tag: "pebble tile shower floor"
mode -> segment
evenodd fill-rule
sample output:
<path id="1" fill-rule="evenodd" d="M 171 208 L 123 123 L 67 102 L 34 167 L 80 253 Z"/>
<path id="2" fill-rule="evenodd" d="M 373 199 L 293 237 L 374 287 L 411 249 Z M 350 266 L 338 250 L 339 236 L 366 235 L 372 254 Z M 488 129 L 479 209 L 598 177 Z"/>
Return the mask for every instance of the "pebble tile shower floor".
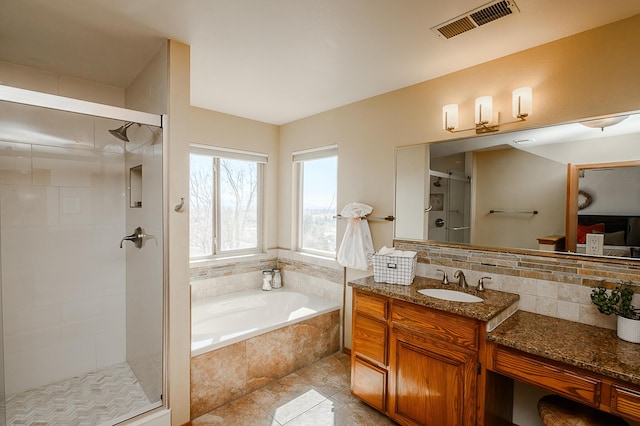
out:
<path id="1" fill-rule="evenodd" d="M 352 396 L 350 392 L 350 357 L 341 353 L 336 353 L 240 398 L 192 420 L 192 426 L 211 426 L 215 425 L 236 426 L 310 426 L 314 425 L 323 426 L 372 426 L 395 425 L 392 421 Z"/>
<path id="2" fill-rule="evenodd" d="M 58 382 L 8 397 L 6 402 L 7 426 L 68 426 L 95 426 L 148 407 L 150 403 L 129 366 L 123 363 L 91 373 Z"/>

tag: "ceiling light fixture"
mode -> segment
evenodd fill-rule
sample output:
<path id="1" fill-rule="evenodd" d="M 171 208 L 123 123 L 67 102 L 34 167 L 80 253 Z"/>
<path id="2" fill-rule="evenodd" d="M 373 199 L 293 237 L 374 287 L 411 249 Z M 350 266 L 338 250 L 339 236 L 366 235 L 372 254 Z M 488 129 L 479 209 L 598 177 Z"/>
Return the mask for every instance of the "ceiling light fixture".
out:
<path id="1" fill-rule="evenodd" d="M 580 122 L 581 125 L 591 128 L 599 128 L 603 133 L 605 127 L 608 127 L 616 125 L 628 118 L 627 114 L 622 116 L 618 116 L 602 118 L 601 119 L 589 120 Z"/>
<path id="2" fill-rule="evenodd" d="M 532 112 L 532 89 L 529 87 L 522 87 L 513 91 L 512 96 L 512 116 L 518 120 L 500 123 L 498 111 L 495 125 L 490 125 L 494 119 L 492 96 L 482 96 L 475 99 L 475 127 L 463 129 L 457 129 L 459 124 L 458 108 L 458 104 L 448 104 L 442 107 L 443 117 L 443 129 L 452 133 L 471 130 L 475 130 L 477 134 L 489 133 L 498 131 L 500 124 L 509 124 L 524 121 Z"/>

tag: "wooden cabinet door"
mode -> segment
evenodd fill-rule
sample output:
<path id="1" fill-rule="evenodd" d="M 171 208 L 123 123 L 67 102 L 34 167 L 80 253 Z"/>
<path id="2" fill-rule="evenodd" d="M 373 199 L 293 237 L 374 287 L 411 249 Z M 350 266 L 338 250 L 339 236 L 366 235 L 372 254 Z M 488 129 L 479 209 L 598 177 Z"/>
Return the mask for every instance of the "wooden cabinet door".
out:
<path id="1" fill-rule="evenodd" d="M 387 397 L 386 393 L 387 387 L 387 371 L 383 369 L 374 366 L 367 362 L 355 357 L 352 359 L 351 380 L 352 385 L 351 388 L 352 394 L 373 407 L 382 412 L 386 412 L 386 403 Z"/>
<path id="2" fill-rule="evenodd" d="M 353 316 L 352 341 L 352 350 L 356 356 L 364 358 L 381 367 L 387 367 L 387 361 L 386 353 L 387 347 L 387 324 L 367 317 L 356 312 Z"/>
<path id="3" fill-rule="evenodd" d="M 396 332 L 392 334 L 390 360 L 390 414 L 394 420 L 407 425 L 450 426 L 476 425 L 476 413 L 477 355 L 436 340 Z"/>
<path id="4" fill-rule="evenodd" d="M 387 322 L 388 308 L 388 299 L 381 296 L 356 291 L 354 294 L 353 305 L 351 374 L 351 390 L 353 395 L 380 411 L 386 413 L 387 401 L 387 362 L 388 328 Z"/>

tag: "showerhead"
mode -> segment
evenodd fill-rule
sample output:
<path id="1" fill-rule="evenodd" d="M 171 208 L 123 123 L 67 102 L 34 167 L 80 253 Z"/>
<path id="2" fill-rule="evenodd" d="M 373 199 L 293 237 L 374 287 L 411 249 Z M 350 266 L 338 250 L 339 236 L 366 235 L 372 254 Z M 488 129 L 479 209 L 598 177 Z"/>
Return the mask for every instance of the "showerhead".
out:
<path id="1" fill-rule="evenodd" d="M 433 183 L 434 187 L 439 187 L 437 188 L 441 187 L 441 182 L 440 184 L 441 178 L 442 177 L 437 177 L 436 181 Z"/>
<path id="2" fill-rule="evenodd" d="M 109 134 L 110 133 L 115 137 L 125 142 L 129 142 L 129 140 L 127 136 L 127 130 L 130 126 L 134 124 L 133 122 L 126 122 L 126 123 L 117 129 L 109 130 Z"/>

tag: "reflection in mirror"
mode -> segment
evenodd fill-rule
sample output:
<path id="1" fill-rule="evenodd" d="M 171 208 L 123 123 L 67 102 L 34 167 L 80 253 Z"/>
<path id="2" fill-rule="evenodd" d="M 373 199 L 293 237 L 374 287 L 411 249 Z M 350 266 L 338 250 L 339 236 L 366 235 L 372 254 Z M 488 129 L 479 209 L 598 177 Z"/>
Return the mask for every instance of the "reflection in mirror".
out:
<path id="1" fill-rule="evenodd" d="M 396 148 L 396 219 L 395 238 L 469 243 L 474 246 L 519 249 L 578 250 L 570 244 L 577 231 L 578 186 L 570 194 L 567 173 L 569 165 L 599 165 L 640 160 L 640 114 L 625 114 L 609 120 L 590 120 L 515 132 L 509 132 L 436 143 Z M 638 179 L 624 174 L 614 183 L 608 183 L 607 192 L 628 199 L 633 197 L 640 202 Z M 624 206 L 613 198 L 607 202 L 607 216 L 640 216 L 640 205 Z M 626 251 L 603 251 L 603 254 L 630 257 L 633 250 L 627 247 Z M 464 185 L 456 197 L 453 186 Z M 569 213 L 575 216 L 574 222 L 568 221 Z"/>
<path id="2" fill-rule="evenodd" d="M 566 248 L 571 251 L 588 254 L 640 258 L 640 161 L 627 162 L 607 163 L 580 165 L 570 165 L 568 177 L 567 231 L 567 241 Z"/>

